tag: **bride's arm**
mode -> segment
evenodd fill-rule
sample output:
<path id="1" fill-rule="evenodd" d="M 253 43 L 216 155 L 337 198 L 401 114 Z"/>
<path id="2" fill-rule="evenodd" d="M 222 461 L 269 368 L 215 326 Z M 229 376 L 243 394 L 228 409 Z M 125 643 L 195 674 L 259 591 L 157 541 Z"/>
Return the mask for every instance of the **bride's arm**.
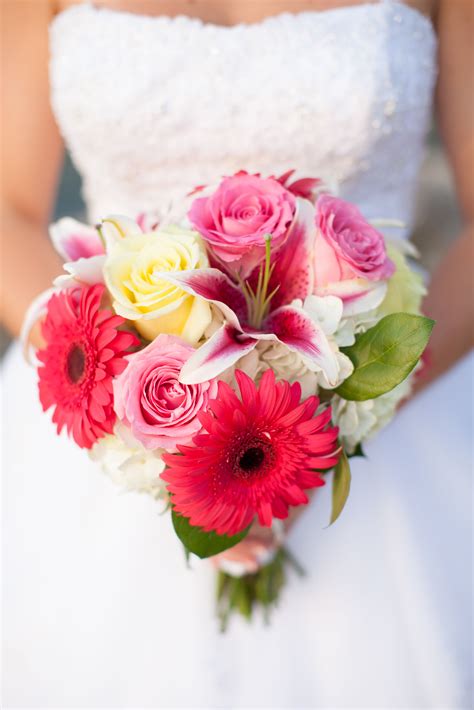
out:
<path id="1" fill-rule="evenodd" d="M 440 71 L 437 93 L 437 105 L 440 128 L 455 180 L 459 204 L 464 218 L 464 227 L 460 236 L 443 257 L 431 280 L 429 292 L 424 304 L 425 313 L 434 318 L 436 323 L 430 343 L 430 365 L 420 383 L 425 384 L 443 373 L 473 346 L 474 338 L 473 246 L 474 240 L 474 83 L 472 77 L 472 38 L 474 34 L 474 8 L 470 0 L 441 0 L 438 14 L 439 62 Z"/>
<path id="2" fill-rule="evenodd" d="M 48 25 L 52 15 L 51 4 L 45 0 L 8 0 L 2 4 L 2 154 L 3 164 L 1 188 L 1 246 L 2 250 L 1 315 L 2 321 L 13 334 L 18 334 L 25 311 L 33 298 L 49 286 L 54 276 L 61 272 L 61 264 L 47 239 L 47 227 L 54 203 L 63 150 L 61 139 L 50 109 L 48 75 Z"/>

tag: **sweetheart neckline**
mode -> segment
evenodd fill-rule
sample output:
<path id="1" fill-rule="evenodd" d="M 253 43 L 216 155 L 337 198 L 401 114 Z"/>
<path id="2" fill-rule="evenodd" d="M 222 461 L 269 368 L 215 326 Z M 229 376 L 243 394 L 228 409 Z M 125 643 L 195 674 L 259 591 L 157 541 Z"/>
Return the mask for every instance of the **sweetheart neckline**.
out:
<path id="1" fill-rule="evenodd" d="M 52 20 L 51 24 L 75 11 L 89 11 L 96 15 L 108 15 L 127 18 L 134 18 L 134 21 L 161 23 L 170 26 L 184 22 L 191 26 L 205 30 L 219 31 L 225 33 L 237 30 L 255 30 L 280 22 L 285 19 L 300 20 L 308 17 L 318 19 L 335 14 L 371 9 L 390 8 L 407 13 L 419 21 L 435 35 L 436 35 L 432 20 L 418 9 L 411 6 L 400 0 L 380 0 L 376 2 L 364 2 L 319 10 L 304 10 L 297 12 L 284 11 L 276 14 L 268 16 L 259 21 L 251 23 L 241 22 L 231 25 L 223 25 L 205 21 L 198 17 L 182 14 L 173 16 L 167 15 L 149 15 L 111 8 L 104 6 L 97 6 L 91 0 L 73 4 L 57 13 Z"/>

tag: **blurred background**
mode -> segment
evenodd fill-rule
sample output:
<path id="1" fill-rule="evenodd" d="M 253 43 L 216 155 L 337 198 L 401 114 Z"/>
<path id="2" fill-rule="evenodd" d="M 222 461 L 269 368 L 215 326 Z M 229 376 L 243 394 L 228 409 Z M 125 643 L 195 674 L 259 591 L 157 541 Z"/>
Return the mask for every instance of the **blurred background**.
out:
<path id="1" fill-rule="evenodd" d="M 460 217 L 456 202 L 453 179 L 435 128 L 432 129 L 428 141 L 428 148 L 422 171 L 418 192 L 416 218 L 413 240 L 420 252 L 420 263 L 428 272 L 432 272 L 450 242 L 457 237 L 460 226 Z M 71 161 L 70 157 L 66 155 L 56 206 L 54 218 L 56 219 L 62 216 L 71 216 L 85 221 L 84 205 L 81 197 L 81 180 Z M 0 357 L 5 351 L 10 341 L 6 332 L 0 329 Z"/>

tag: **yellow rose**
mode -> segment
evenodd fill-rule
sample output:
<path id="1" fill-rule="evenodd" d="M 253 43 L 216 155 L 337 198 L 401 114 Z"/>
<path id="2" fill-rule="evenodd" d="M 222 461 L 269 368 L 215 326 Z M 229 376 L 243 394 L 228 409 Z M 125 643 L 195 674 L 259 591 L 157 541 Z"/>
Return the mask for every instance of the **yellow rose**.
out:
<path id="1" fill-rule="evenodd" d="M 145 339 L 152 340 L 161 333 L 177 335 L 193 345 L 198 342 L 211 321 L 211 311 L 208 303 L 203 299 L 190 295 L 164 278 L 161 274 L 208 267 L 208 259 L 201 239 L 196 232 L 170 226 L 147 234 L 133 234 L 119 239 L 109 247 L 104 269 L 106 285 L 113 298 L 113 305 L 116 313 L 133 322 L 136 328 Z"/>

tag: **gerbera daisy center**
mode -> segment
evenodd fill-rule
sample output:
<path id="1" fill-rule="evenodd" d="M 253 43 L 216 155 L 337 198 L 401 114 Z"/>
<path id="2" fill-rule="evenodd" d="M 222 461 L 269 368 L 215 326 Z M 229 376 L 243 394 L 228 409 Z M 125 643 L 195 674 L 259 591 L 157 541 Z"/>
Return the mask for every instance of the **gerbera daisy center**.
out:
<path id="1" fill-rule="evenodd" d="M 86 356 L 82 346 L 75 344 L 71 349 L 67 357 L 66 367 L 68 376 L 71 382 L 75 384 L 80 381 L 80 380 L 84 374 L 86 362 Z"/>
<path id="2" fill-rule="evenodd" d="M 243 454 L 240 458 L 239 463 L 240 468 L 245 471 L 252 472 L 256 469 L 260 467 L 264 460 L 265 454 L 262 448 L 258 447 L 249 447 Z"/>
<path id="3" fill-rule="evenodd" d="M 235 478 L 248 482 L 265 476 L 274 461 L 274 452 L 269 442 L 262 440 L 258 437 L 250 437 L 248 440 L 243 442 L 235 451 L 233 458 L 233 471 Z"/>

